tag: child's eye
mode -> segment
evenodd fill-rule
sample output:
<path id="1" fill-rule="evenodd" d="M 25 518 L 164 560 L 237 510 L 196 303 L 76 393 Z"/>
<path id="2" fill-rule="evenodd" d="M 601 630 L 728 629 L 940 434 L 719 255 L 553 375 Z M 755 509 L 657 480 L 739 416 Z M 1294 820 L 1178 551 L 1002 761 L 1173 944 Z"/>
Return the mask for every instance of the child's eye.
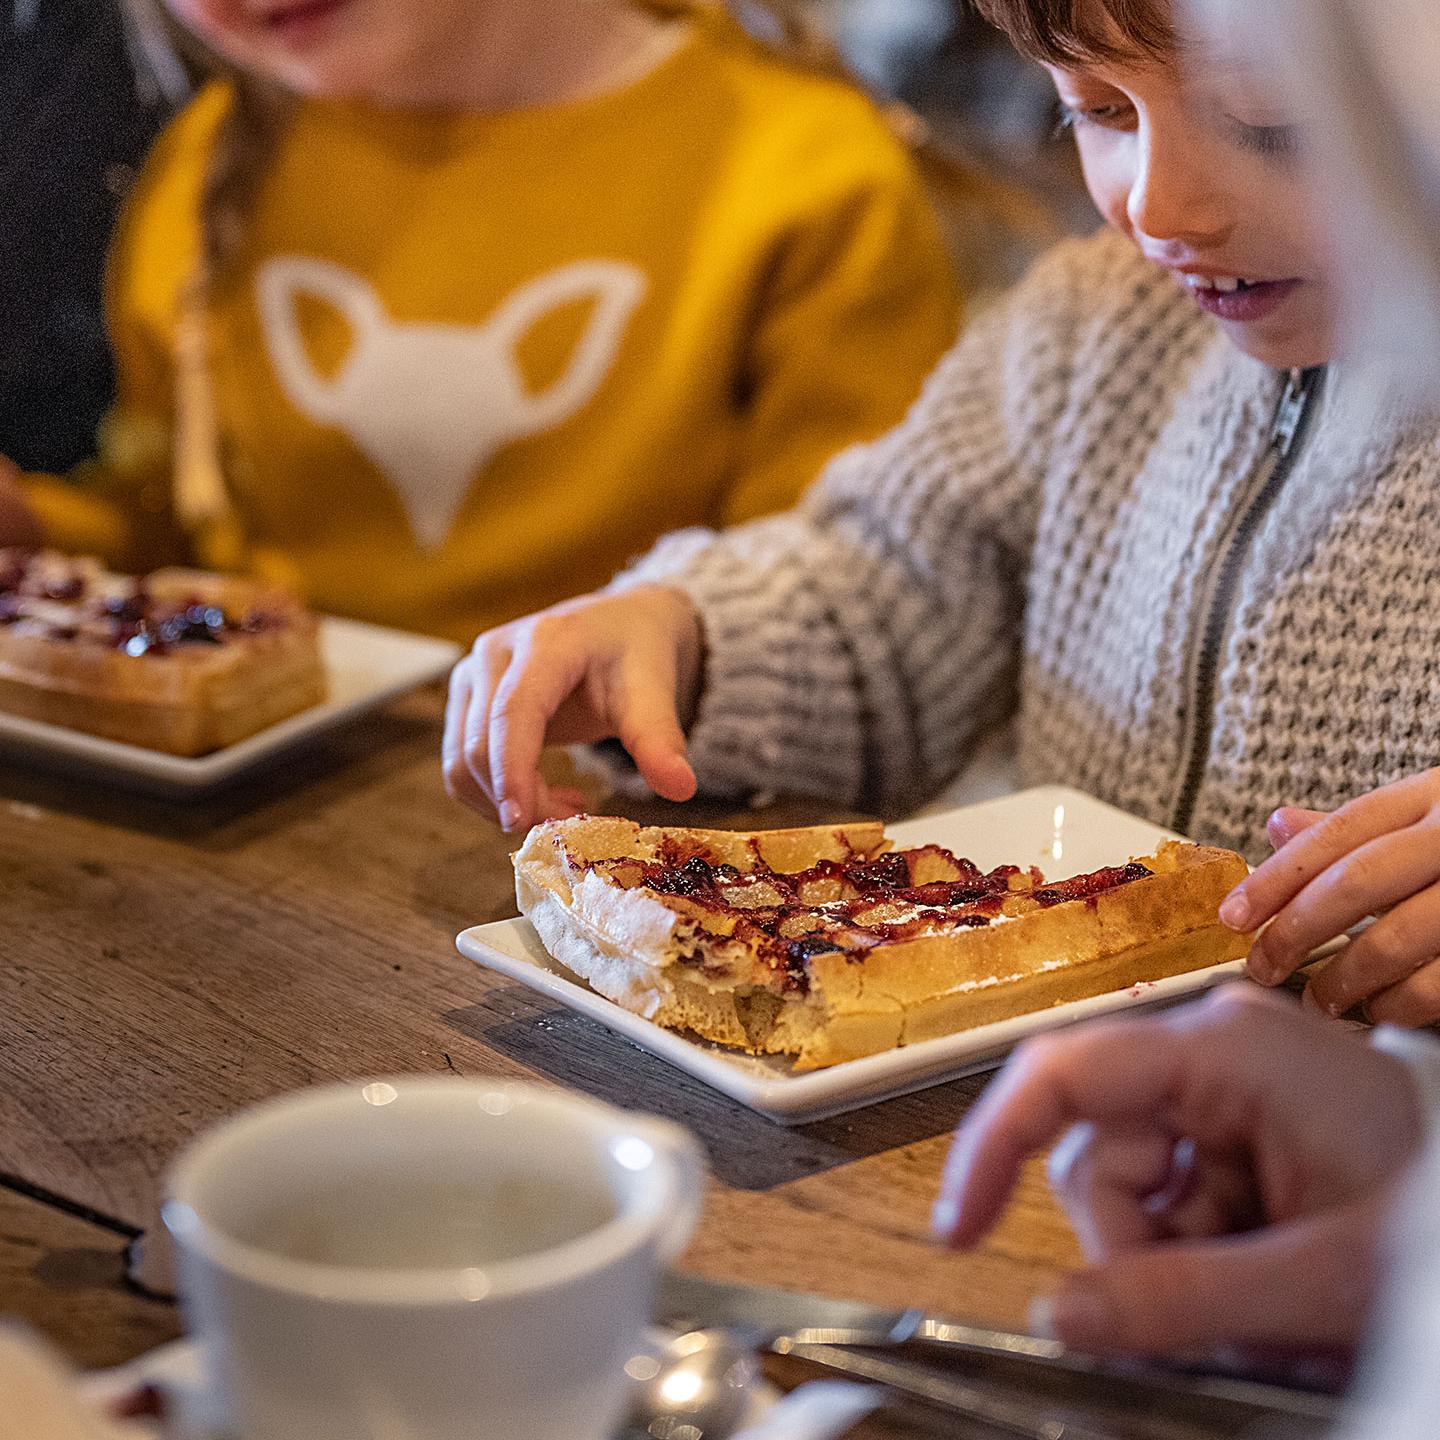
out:
<path id="1" fill-rule="evenodd" d="M 1060 114 L 1055 133 L 1088 125 L 1114 130 L 1127 130 L 1133 128 L 1133 108 L 1125 103 L 1094 106 L 1078 106 L 1061 101 L 1059 105 Z"/>
<path id="2" fill-rule="evenodd" d="M 1236 142 L 1243 147 L 1263 156 L 1283 159 L 1293 157 L 1299 148 L 1299 127 L 1291 125 L 1254 126 L 1231 119 L 1229 123 Z"/>

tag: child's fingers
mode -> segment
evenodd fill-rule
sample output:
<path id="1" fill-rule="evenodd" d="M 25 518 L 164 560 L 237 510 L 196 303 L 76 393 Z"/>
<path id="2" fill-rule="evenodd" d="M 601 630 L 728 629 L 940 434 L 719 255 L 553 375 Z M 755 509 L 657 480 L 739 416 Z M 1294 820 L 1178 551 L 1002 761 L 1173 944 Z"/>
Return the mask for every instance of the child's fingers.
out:
<path id="1" fill-rule="evenodd" d="M 1282 807 L 1274 812 L 1267 823 L 1267 835 L 1274 849 L 1280 849 L 1298 834 L 1324 818 L 1329 812 L 1291 807 Z"/>
<path id="2" fill-rule="evenodd" d="M 1432 826 L 1422 825 L 1391 832 L 1360 846 L 1326 869 L 1285 906 L 1255 941 L 1247 964 L 1251 975 L 1264 984 L 1278 984 L 1306 960 L 1314 948 L 1351 928 L 1368 916 L 1406 900 L 1440 878 L 1440 834 Z"/>
<path id="3" fill-rule="evenodd" d="M 1415 1028 L 1440 1022 L 1440 962 L 1432 960 L 1404 981 L 1377 995 L 1367 1003 L 1367 1012 L 1372 1022 Z"/>
<path id="4" fill-rule="evenodd" d="M 533 646 L 518 648 L 498 685 L 490 709 L 487 741 L 491 786 L 502 828 L 508 832 L 530 825 L 538 816 L 537 798 L 540 786 L 539 763 L 549 721 L 583 676 L 584 656 L 552 647 L 542 651 Z"/>
<path id="5" fill-rule="evenodd" d="M 647 784 L 661 797 L 677 802 L 691 799 L 697 790 L 697 779 L 686 757 L 686 739 L 679 721 L 675 700 L 676 671 L 674 654 L 662 647 L 652 652 L 624 657 L 610 702 L 615 731 Z"/>
<path id="6" fill-rule="evenodd" d="M 442 739 L 442 767 L 447 787 L 451 787 L 453 764 L 463 754 L 462 736 L 471 690 L 468 666 L 468 660 L 461 660 L 452 670 L 448 679 L 446 708 L 444 717 Z"/>
<path id="7" fill-rule="evenodd" d="M 1376 1252 L 1385 1211 L 1382 1201 L 1370 1201 L 1229 1239 L 1156 1245 L 1118 1255 L 1097 1269 L 1069 1276 L 1036 1317 L 1042 1328 L 1073 1347 L 1099 1353 L 1177 1353 L 1216 1343 L 1302 1347 L 1352 1344 L 1366 1314 L 1376 1278 Z"/>
<path id="8" fill-rule="evenodd" d="M 1051 1187 L 1061 1202 L 1088 1259 L 1093 1260 L 1158 1239 L 1162 1233 L 1145 1201 L 1164 1189 L 1172 1175 L 1175 1153 L 1175 1137 L 1156 1125 L 1126 1125 L 1103 1127 L 1087 1123 L 1072 1127 L 1051 1153 L 1047 1171 Z"/>
<path id="9" fill-rule="evenodd" d="M 477 783 L 468 763 L 465 750 L 465 735 L 474 700 L 474 691 L 471 676 L 472 661 L 467 659 L 456 666 L 451 675 L 442 742 L 442 772 L 446 790 L 453 799 L 485 812 L 491 808 L 488 795 Z"/>
<path id="10" fill-rule="evenodd" d="M 1422 965 L 1428 968 L 1440 951 L 1440 886 L 1432 886 L 1386 913 L 1340 952 L 1310 984 L 1311 996 L 1320 1008 L 1336 1016 L 1373 997 L 1369 1010 L 1373 1018 L 1389 1018 L 1377 1014 L 1377 1005 L 1386 1012 L 1399 1008 L 1406 1014 L 1413 1013 L 1413 1000 L 1423 1003 L 1438 977 L 1382 1000 L 1381 993 L 1403 988 Z M 1415 1023 L 1429 1023 L 1434 1013 Z"/>
<path id="11" fill-rule="evenodd" d="M 536 800 L 537 808 L 536 820 L 546 819 L 557 820 L 572 818 L 584 811 L 585 797 L 578 791 L 561 787 L 551 787 L 542 777 L 538 783 Z"/>
<path id="12" fill-rule="evenodd" d="M 1272 916 L 1341 857 L 1385 833 L 1417 823 L 1432 805 L 1433 778 L 1427 771 L 1360 797 L 1304 829 L 1236 886 L 1220 908 L 1220 919 L 1229 927 L 1242 931 L 1256 928 Z"/>
<path id="13" fill-rule="evenodd" d="M 1023 1045 L 960 1125 L 946 1164 L 931 1226 L 937 1237 L 961 1248 L 977 1243 L 997 1220 L 1027 1157 L 1052 1143 L 1075 1123 L 1141 1121 L 1178 1088 L 1184 1063 L 1184 1044 L 1161 1020 L 1148 1018 L 1124 1022 L 1105 1022 Z"/>
<path id="14" fill-rule="evenodd" d="M 485 797 L 486 808 L 498 812 L 498 799 L 493 787 L 489 754 L 491 718 L 497 691 L 513 661 L 513 652 L 509 642 L 497 636 L 482 638 L 470 663 L 473 691 L 462 742 L 464 758 L 473 783 Z"/>

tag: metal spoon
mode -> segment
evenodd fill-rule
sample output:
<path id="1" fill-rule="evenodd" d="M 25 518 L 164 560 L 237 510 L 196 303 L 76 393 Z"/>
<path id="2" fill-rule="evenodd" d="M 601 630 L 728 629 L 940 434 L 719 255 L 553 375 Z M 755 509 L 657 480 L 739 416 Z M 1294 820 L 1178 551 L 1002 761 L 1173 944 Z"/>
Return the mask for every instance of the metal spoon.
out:
<path id="1" fill-rule="evenodd" d="M 758 1337 L 739 1330 L 698 1330 L 680 1335 L 659 1350 L 631 1358 L 625 1370 L 638 1383 L 624 1435 L 629 1440 L 726 1440 L 745 1424 L 762 1374 L 754 1347 Z"/>

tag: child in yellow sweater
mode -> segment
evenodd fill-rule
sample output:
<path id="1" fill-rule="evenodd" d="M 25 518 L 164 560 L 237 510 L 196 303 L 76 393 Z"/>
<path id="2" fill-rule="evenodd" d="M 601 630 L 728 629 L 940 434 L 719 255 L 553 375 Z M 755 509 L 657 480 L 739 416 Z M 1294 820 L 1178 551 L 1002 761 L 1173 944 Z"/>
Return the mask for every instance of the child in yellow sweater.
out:
<path id="1" fill-rule="evenodd" d="M 765 51 L 714 7 L 603 0 L 262 0 L 166 0 L 176 18 L 222 61 L 226 77 L 207 86 L 162 138 L 131 200 L 113 255 L 109 301 L 120 393 L 95 462 L 67 478 L 29 476 L 0 484 L 0 538 L 95 552 L 128 569 L 183 557 L 289 584 L 317 608 L 468 639 L 498 622 L 594 586 L 668 529 L 736 521 L 788 505 L 836 449 L 880 433 L 903 411 L 954 332 L 958 311 L 948 264 L 910 160 L 869 101 L 853 89 Z"/>

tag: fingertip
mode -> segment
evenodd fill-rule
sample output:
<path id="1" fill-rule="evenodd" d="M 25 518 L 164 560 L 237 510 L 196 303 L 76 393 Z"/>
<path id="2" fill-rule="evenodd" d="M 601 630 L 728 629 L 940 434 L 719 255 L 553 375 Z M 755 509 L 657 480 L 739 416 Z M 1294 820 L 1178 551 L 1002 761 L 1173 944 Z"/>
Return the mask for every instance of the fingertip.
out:
<path id="1" fill-rule="evenodd" d="M 1306 985 L 1300 997 L 1301 1008 L 1324 1019 L 1337 1020 L 1358 1007 L 1368 1020 L 1367 1008 L 1369 996 L 1347 991 L 1343 988 L 1330 986 L 1325 983 L 1327 973 L 1323 970 Z"/>
<path id="2" fill-rule="evenodd" d="M 506 731 L 497 734 L 493 723 L 488 746 L 489 792 L 493 795 L 498 822 L 505 833 L 512 833 L 522 827 L 537 810 L 536 800 L 541 781 L 538 771 L 539 747 L 535 747 L 534 753 L 522 753 Z"/>
<path id="3" fill-rule="evenodd" d="M 933 1205 L 930 1224 L 930 1233 L 933 1240 L 949 1248 L 953 1248 L 953 1243 L 960 1219 L 959 1207 L 950 1196 L 942 1194 Z"/>
<path id="4" fill-rule="evenodd" d="M 1281 849 L 1299 834 L 1324 817 L 1325 812 L 1284 805 L 1273 812 L 1267 822 L 1267 835 L 1274 849 Z"/>
<path id="5" fill-rule="evenodd" d="M 952 1251 L 968 1251 L 978 1246 L 1002 1213 L 1014 1180 L 1003 1155 L 988 1161 L 983 1148 L 990 1132 L 972 1114 L 957 1130 L 945 1162 L 931 1218 L 932 1235 Z"/>
<path id="6" fill-rule="evenodd" d="M 1266 958 L 1258 956 L 1253 950 L 1246 960 L 1246 973 L 1252 981 L 1267 988 L 1272 988 L 1280 983 L 1283 978 Z"/>
<path id="7" fill-rule="evenodd" d="M 1237 886 L 1225 899 L 1219 907 L 1218 917 L 1227 928 L 1243 933 L 1252 927 L 1253 919 L 1253 907 L 1249 897 L 1241 886 Z"/>
<path id="8" fill-rule="evenodd" d="M 647 747 L 640 747 L 634 758 L 642 776 L 656 794 L 669 801 L 682 802 L 693 798 L 698 788 L 697 776 L 682 751 Z"/>
<path id="9" fill-rule="evenodd" d="M 983 1228 L 963 1217 L 945 1238 L 945 1247 L 954 1252 L 968 1252 L 977 1248 L 986 1232 Z"/>
<path id="10" fill-rule="evenodd" d="M 941 1190 L 932 1208 L 930 1224 L 930 1233 L 933 1240 L 945 1248 L 954 1251 L 966 1251 L 974 1249 L 989 1227 L 980 1220 L 977 1207 L 967 1202 L 963 1175 L 953 1179 L 948 1177 L 942 1183 Z"/>
<path id="11" fill-rule="evenodd" d="M 698 781 L 693 769 L 685 759 L 679 757 L 672 770 L 666 798 L 679 802 L 687 801 L 694 798 L 698 790 Z"/>
<path id="12" fill-rule="evenodd" d="M 1286 1004 L 1270 987 L 1261 984 L 1246 976 L 1216 987 L 1212 990 L 1204 1003 L 1210 1007 L 1253 1006 L 1269 1007 Z"/>
<path id="13" fill-rule="evenodd" d="M 953 1213 L 945 1215 L 939 1220 L 932 1218 L 931 1235 L 935 1243 L 945 1250 L 956 1253 L 965 1253 L 974 1250 L 980 1242 L 983 1232 L 977 1231 L 975 1226 L 965 1223 L 964 1219 L 955 1217 Z"/>
<path id="14" fill-rule="evenodd" d="M 1102 1288 L 1087 1277 L 1070 1278 L 1056 1291 L 1036 1296 L 1029 1309 L 1028 1322 L 1033 1333 L 1077 1349 L 1099 1351 L 1116 1348 L 1119 1331 L 1118 1317 L 1108 1297 Z"/>
<path id="15" fill-rule="evenodd" d="M 572 819 L 583 813 L 586 807 L 586 797 L 577 789 L 550 786 L 541 778 L 535 799 L 534 823 Z"/>
<path id="16" fill-rule="evenodd" d="M 1271 931 L 1267 930 L 1255 937 L 1245 961 L 1246 972 L 1250 979 L 1268 988 L 1278 984 L 1284 979 L 1287 972 L 1284 966 L 1271 953 L 1268 943 Z"/>
<path id="17" fill-rule="evenodd" d="M 1055 1296 L 1049 1292 L 1034 1296 L 1029 1305 L 1027 1315 L 1027 1326 L 1031 1334 L 1043 1339 L 1054 1341 L 1060 1340 L 1055 1321 Z"/>

